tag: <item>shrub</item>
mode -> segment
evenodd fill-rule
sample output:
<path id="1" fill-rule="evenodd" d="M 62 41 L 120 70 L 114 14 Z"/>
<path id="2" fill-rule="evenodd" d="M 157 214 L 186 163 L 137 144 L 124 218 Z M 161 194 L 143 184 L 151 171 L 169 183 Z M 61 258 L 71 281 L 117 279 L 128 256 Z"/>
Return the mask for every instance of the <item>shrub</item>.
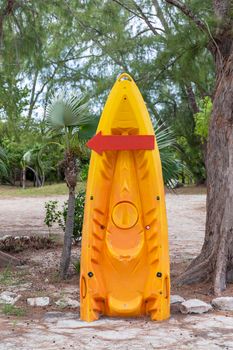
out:
<path id="1" fill-rule="evenodd" d="M 84 164 L 81 170 L 80 175 L 80 179 L 83 181 L 87 181 L 89 166 L 89 164 L 87 163 L 85 164 Z"/>
<path id="2" fill-rule="evenodd" d="M 61 227 L 64 232 L 65 230 L 65 224 L 67 215 L 68 203 L 67 201 L 65 202 L 64 203 L 61 210 L 58 209 L 58 202 L 56 201 L 50 201 L 45 203 L 45 206 L 46 212 L 44 221 L 46 225 L 50 228 L 56 223 Z M 79 241 L 81 239 L 83 220 L 84 213 L 85 195 L 85 191 L 78 191 L 80 192 L 76 195 L 75 202 L 75 211 L 74 226 L 73 237 L 75 241 Z"/>

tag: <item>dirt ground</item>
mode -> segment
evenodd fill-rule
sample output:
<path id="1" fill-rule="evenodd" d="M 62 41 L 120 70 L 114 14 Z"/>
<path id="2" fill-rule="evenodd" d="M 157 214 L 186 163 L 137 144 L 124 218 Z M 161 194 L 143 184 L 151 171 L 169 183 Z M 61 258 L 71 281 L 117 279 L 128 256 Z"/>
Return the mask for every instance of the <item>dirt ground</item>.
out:
<path id="1" fill-rule="evenodd" d="M 158 323 L 152 322 L 147 319 L 134 319 L 128 320 L 103 318 L 95 323 L 88 324 L 79 320 L 79 307 L 73 308 L 58 306 L 54 302 L 65 298 L 79 299 L 78 282 L 78 276 L 71 265 L 70 278 L 67 282 L 60 282 L 57 274 L 61 249 L 60 245 L 52 249 L 35 251 L 28 250 L 17 254 L 26 261 L 26 265 L 8 272 L 0 285 L 0 291 L 13 291 L 22 296 L 15 306 L 24 311 L 24 316 L 7 316 L 0 313 L 0 350 L 66 349 L 139 349 L 233 349 L 233 314 L 214 311 L 204 315 L 189 316 L 173 313 L 169 321 Z M 186 298 L 198 298 L 208 302 L 212 299 L 211 290 L 208 284 L 182 287 L 178 287 L 175 282 L 177 276 L 200 251 L 204 236 L 205 208 L 205 194 L 187 194 L 179 192 L 176 194 L 167 194 L 166 199 L 169 229 L 172 288 L 172 294 L 178 294 Z M 0 198 L 0 237 L 6 235 L 15 235 L 48 234 L 48 230 L 43 222 L 44 216 L 44 203 L 50 199 L 56 199 L 61 203 L 67 198 L 63 196 L 58 197 L 16 198 Z M 50 296 L 50 305 L 42 308 L 33 308 L 26 305 L 26 298 L 36 296 Z M 72 256 L 73 264 L 78 260 L 80 248 L 74 246 Z M 232 288 L 228 288 L 224 295 L 232 295 Z M 60 229 L 54 229 L 53 233 L 60 235 Z"/>

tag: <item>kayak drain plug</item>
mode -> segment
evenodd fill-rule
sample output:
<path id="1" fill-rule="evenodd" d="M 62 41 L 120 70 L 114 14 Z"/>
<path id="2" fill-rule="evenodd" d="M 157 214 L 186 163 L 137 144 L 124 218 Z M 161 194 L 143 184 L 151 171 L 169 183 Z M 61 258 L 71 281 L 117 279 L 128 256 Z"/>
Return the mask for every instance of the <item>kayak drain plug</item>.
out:
<path id="1" fill-rule="evenodd" d="M 93 272 L 89 271 L 91 272 L 88 272 L 88 275 L 90 278 L 93 277 Z"/>
<path id="2" fill-rule="evenodd" d="M 157 277 L 160 277 L 158 278 L 162 277 L 162 273 L 161 272 L 157 272 Z"/>

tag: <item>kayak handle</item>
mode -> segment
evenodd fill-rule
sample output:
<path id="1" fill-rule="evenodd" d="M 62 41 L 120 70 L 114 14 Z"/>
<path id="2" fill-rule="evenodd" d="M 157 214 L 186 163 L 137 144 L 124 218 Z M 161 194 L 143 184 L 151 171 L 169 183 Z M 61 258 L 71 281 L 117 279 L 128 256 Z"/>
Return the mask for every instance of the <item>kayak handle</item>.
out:
<path id="1" fill-rule="evenodd" d="M 122 73 L 119 78 L 118 80 L 119 82 L 125 80 L 132 81 L 132 79 L 130 75 L 126 73 Z"/>

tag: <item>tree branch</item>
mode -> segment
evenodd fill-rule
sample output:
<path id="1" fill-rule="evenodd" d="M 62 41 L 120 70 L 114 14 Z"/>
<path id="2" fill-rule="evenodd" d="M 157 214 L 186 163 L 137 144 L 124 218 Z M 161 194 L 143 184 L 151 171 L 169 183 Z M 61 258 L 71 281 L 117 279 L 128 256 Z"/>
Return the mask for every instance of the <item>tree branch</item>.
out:
<path id="1" fill-rule="evenodd" d="M 141 17 L 153 33 L 154 35 L 158 35 L 158 33 L 154 26 L 152 24 L 148 17 L 146 16 L 139 5 L 138 6 L 136 2 L 133 2 L 135 7 L 140 14 Z"/>
<path id="2" fill-rule="evenodd" d="M 165 32 L 169 33 L 170 31 L 168 24 L 164 16 L 161 8 L 157 0 L 152 0 L 152 2 L 154 5 L 156 12 L 156 14 L 160 21 L 165 31 Z"/>
<path id="3" fill-rule="evenodd" d="M 165 0 L 168 4 L 172 5 L 179 9 L 184 14 L 195 23 L 198 28 L 209 35 L 208 29 L 203 21 L 200 19 L 198 17 L 190 8 L 179 0 Z"/>
<path id="4" fill-rule="evenodd" d="M 39 72 L 40 71 L 36 70 L 35 73 L 33 80 L 33 83 L 31 93 L 30 101 L 29 105 L 29 109 L 27 118 L 28 120 L 31 119 L 32 114 L 34 105 L 34 100 L 35 92 L 37 81 L 38 76 Z"/>
<path id="5" fill-rule="evenodd" d="M 124 8 L 129 12 L 131 13 L 145 22 L 149 29 L 152 31 L 154 35 L 161 35 L 156 31 L 159 29 L 159 30 L 164 32 L 164 30 L 162 28 L 157 28 L 153 26 L 151 22 L 144 12 L 142 11 L 141 7 L 134 2 L 133 3 L 135 8 L 137 12 L 136 12 L 132 9 L 126 5 L 122 2 L 118 0 L 112 0 L 119 5 L 123 8 Z"/>
<path id="6" fill-rule="evenodd" d="M 117 3 L 119 5 L 124 8 L 129 12 L 133 14 L 135 16 L 142 19 L 144 18 L 142 17 L 137 13 L 133 11 L 133 10 L 123 3 L 118 0 L 113 0 L 113 2 Z"/>

